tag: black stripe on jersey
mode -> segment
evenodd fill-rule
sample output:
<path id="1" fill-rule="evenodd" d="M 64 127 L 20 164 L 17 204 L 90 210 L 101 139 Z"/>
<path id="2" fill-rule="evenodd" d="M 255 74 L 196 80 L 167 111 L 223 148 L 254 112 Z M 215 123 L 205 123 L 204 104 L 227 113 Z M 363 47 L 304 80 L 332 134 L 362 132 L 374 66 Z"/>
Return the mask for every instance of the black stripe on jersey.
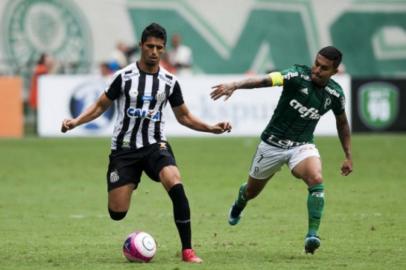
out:
<path id="1" fill-rule="evenodd" d="M 143 98 L 145 92 L 146 74 L 147 73 L 141 72 L 140 73 L 138 84 L 138 94 L 136 104 L 136 108 L 142 109 L 143 103 L 144 103 Z M 140 118 L 142 117 L 136 118 L 135 124 L 131 134 L 130 140 L 130 144 L 132 148 L 136 148 L 136 135 L 140 125 L 142 118 Z"/>
<path id="2" fill-rule="evenodd" d="M 184 102 L 180 86 L 178 82 L 177 80 L 174 86 L 172 94 L 168 98 L 169 101 L 172 107 L 176 107 L 182 105 Z"/>
<path id="3" fill-rule="evenodd" d="M 161 141 L 161 131 L 160 129 L 161 125 L 161 121 L 157 121 L 156 123 L 155 121 L 154 133 L 154 137 L 157 142 Z M 162 112 L 163 106 L 167 103 L 167 99 L 170 93 L 170 90 L 171 86 L 167 84 L 166 83 L 165 88 L 166 101 L 161 103 L 160 108 L 159 106 L 159 111 L 161 114 L 162 116 Z"/>
<path id="4" fill-rule="evenodd" d="M 122 81 L 121 74 L 119 74 L 113 81 L 110 85 L 108 89 L 106 91 L 106 95 L 110 100 L 114 100 L 118 98 L 121 93 Z"/>
<path id="5" fill-rule="evenodd" d="M 130 97 L 129 92 L 131 88 L 132 82 L 132 80 L 128 80 L 125 82 L 124 91 L 125 97 L 124 116 L 123 124 L 120 132 L 117 137 L 116 141 L 116 145 L 117 149 L 122 149 L 123 141 L 125 135 L 127 130 L 128 130 L 129 126 L 130 119 L 127 114 L 127 111 L 130 105 Z"/>
<path id="6" fill-rule="evenodd" d="M 151 96 L 154 97 L 150 102 L 149 106 L 149 110 L 153 110 L 157 103 L 156 96 L 159 89 L 159 84 L 158 73 L 153 76 L 152 87 L 152 89 Z M 141 131 L 142 133 L 142 138 L 143 144 L 144 146 L 149 144 L 149 139 L 148 141 L 149 136 L 148 131 L 148 127 L 150 123 L 150 119 L 145 118 L 143 122 Z"/>

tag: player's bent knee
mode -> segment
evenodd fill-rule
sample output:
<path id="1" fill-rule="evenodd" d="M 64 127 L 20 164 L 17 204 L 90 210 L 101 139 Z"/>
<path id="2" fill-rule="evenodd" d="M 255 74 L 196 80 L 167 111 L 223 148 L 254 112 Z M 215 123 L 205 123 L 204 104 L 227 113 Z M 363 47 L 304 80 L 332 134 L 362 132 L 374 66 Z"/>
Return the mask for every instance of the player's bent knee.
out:
<path id="1" fill-rule="evenodd" d="M 122 212 L 118 212 L 114 211 L 109 208 L 108 210 L 110 215 L 111 219 L 118 221 L 123 219 L 126 216 L 127 212 L 128 211 Z"/>
<path id="2" fill-rule="evenodd" d="M 321 175 L 319 176 L 310 178 L 305 182 L 307 182 L 309 187 L 312 187 L 318 185 L 323 184 L 323 179 Z"/>

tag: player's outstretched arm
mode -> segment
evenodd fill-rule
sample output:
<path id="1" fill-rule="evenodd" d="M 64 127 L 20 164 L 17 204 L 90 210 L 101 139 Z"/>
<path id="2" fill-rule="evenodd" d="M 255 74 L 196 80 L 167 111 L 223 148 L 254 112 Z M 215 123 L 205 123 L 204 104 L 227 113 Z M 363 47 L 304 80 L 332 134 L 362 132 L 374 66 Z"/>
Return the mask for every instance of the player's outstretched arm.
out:
<path id="1" fill-rule="evenodd" d="M 231 95 L 232 95 L 235 90 L 240 89 L 248 89 L 264 87 L 272 86 L 272 81 L 271 77 L 268 75 L 264 77 L 252 78 L 250 78 L 240 81 L 228 83 L 219 84 L 212 87 L 213 91 L 209 94 L 213 100 L 216 100 L 224 96 L 226 101 Z"/>
<path id="2" fill-rule="evenodd" d="M 338 133 L 343 150 L 345 155 L 345 159 L 341 167 L 341 174 L 345 176 L 346 176 L 352 172 L 353 168 L 352 158 L 351 151 L 351 134 L 350 129 L 347 118 L 345 112 L 341 113 L 343 114 L 337 115 L 336 116 L 336 124 Z"/>
<path id="3" fill-rule="evenodd" d="M 185 104 L 182 104 L 182 105 L 175 107 L 172 108 L 174 112 L 176 118 L 179 123 L 190 128 L 194 130 L 205 132 L 211 132 L 209 133 L 220 134 L 226 132 L 230 132 L 232 127 L 231 126 L 229 122 L 220 122 L 214 125 L 210 125 L 205 123 L 191 113 Z"/>
<path id="4" fill-rule="evenodd" d="M 80 125 L 91 121 L 97 118 L 111 106 L 112 102 L 106 95 L 104 92 L 94 104 L 93 104 L 77 117 L 73 119 L 64 119 L 62 123 L 61 130 L 64 133 Z"/>

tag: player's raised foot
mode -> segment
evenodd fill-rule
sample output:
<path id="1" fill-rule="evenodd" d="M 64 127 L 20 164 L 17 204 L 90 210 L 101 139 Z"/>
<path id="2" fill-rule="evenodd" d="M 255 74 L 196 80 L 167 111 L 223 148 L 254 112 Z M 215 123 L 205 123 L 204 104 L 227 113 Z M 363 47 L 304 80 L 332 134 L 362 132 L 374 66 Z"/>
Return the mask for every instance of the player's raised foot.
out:
<path id="1" fill-rule="evenodd" d="M 311 253 L 309 254 L 314 254 L 315 250 L 319 248 L 321 243 L 320 238 L 317 236 L 313 235 L 310 235 L 306 236 L 304 245 L 305 251 L 306 254 Z"/>
<path id="2" fill-rule="evenodd" d="M 239 208 L 235 202 L 231 207 L 229 213 L 228 221 L 231 226 L 235 225 L 239 223 L 241 216 L 242 209 Z"/>
<path id="3" fill-rule="evenodd" d="M 184 249 L 182 252 L 182 259 L 184 262 L 193 263 L 201 263 L 204 261 L 196 255 L 194 250 L 192 249 Z"/>

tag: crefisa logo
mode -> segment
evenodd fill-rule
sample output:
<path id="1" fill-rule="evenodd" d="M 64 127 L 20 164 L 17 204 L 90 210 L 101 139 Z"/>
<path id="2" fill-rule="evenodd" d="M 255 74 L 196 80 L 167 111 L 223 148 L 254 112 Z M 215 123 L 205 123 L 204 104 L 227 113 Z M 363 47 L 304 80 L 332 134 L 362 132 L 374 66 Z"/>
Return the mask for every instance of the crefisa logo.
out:
<path id="1" fill-rule="evenodd" d="M 399 90 L 395 85 L 384 82 L 373 82 L 362 85 L 360 88 L 358 99 L 358 108 L 360 117 L 363 123 L 371 129 L 380 130 L 387 128 L 396 120 L 399 110 Z"/>
<path id="2" fill-rule="evenodd" d="M 103 81 L 88 81 L 90 82 L 85 82 L 79 85 L 74 89 L 71 97 L 69 106 L 71 115 L 74 118 L 78 116 L 98 99 L 106 86 Z M 83 128 L 89 131 L 97 131 L 101 129 L 105 128 L 109 126 L 113 120 L 115 113 L 115 109 L 114 104 L 104 113 L 98 118 L 83 126 Z"/>

